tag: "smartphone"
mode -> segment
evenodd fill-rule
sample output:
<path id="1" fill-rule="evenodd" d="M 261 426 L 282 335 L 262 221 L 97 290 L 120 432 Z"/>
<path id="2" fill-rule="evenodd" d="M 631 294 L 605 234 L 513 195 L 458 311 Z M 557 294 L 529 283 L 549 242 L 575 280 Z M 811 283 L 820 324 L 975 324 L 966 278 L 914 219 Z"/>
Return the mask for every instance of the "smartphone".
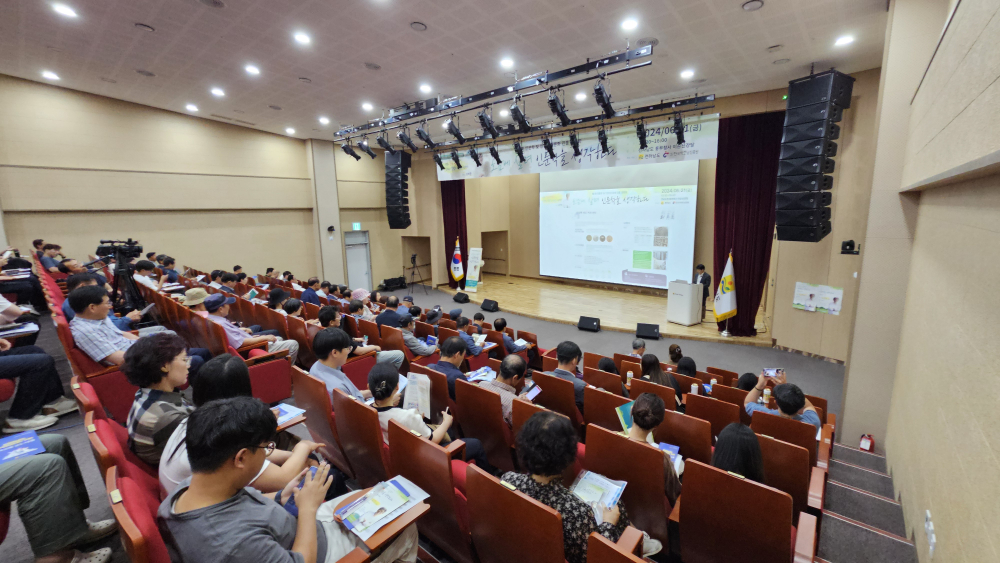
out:
<path id="1" fill-rule="evenodd" d="M 535 398 L 540 394 L 542 390 L 540 386 L 535 382 L 527 391 L 524 396 L 530 401 L 534 401 Z"/>
<path id="2" fill-rule="evenodd" d="M 764 371 L 764 376 L 774 378 L 772 377 L 777 377 L 779 372 L 784 372 L 784 368 L 766 368 L 762 371 Z"/>

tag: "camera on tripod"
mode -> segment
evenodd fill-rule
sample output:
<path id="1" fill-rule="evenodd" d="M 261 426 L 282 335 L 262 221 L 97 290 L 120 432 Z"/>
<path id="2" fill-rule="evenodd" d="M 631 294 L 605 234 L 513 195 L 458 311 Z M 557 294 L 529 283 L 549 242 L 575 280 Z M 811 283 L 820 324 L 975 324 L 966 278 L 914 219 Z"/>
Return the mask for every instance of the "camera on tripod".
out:
<path id="1" fill-rule="evenodd" d="M 411 265 L 415 266 L 416 264 L 417 254 L 415 253 L 414 252 L 411 256 Z"/>
<path id="2" fill-rule="evenodd" d="M 120 261 L 128 262 L 142 255 L 143 247 L 137 242 L 130 238 L 125 241 L 113 240 L 101 240 L 99 245 L 96 250 L 95 255 L 99 257 L 114 257 Z"/>

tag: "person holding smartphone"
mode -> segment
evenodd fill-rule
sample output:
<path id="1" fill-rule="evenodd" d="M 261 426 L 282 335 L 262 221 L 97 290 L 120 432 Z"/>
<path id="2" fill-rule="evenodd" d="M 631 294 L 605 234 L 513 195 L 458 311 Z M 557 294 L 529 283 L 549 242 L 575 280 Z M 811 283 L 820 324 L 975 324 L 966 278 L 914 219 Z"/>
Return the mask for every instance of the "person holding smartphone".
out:
<path id="1" fill-rule="evenodd" d="M 744 406 L 747 413 L 752 416 L 754 412 L 761 411 L 814 425 L 819 430 L 822 425 L 818 413 L 798 386 L 787 382 L 785 371 L 781 369 L 776 369 L 772 378 L 767 370 L 762 371 L 757 383 L 748 393 L 745 399 Z M 775 410 L 757 402 L 769 379 L 776 383 L 772 394 L 779 408 Z"/>

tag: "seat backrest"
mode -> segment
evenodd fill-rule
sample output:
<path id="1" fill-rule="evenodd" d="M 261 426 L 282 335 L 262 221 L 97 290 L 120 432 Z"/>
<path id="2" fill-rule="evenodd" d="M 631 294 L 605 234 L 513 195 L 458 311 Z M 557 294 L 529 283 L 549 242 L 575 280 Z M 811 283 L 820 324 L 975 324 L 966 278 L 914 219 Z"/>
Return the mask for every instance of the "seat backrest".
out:
<path id="1" fill-rule="evenodd" d="M 739 407 L 730 403 L 709 397 L 699 395 L 687 394 L 685 413 L 689 416 L 702 419 L 710 422 L 713 438 L 718 436 L 723 429 L 730 424 L 740 422 Z"/>
<path id="2" fill-rule="evenodd" d="M 440 413 L 450 406 L 451 402 L 448 390 L 447 376 L 443 373 L 426 366 L 414 363 L 410 365 L 409 371 L 422 374 L 427 375 L 431 382 L 430 399 L 431 419 L 436 422 L 440 419 Z M 456 421 L 460 419 L 459 413 L 455 412 L 451 412 Z"/>
<path id="3" fill-rule="evenodd" d="M 711 463 L 712 447 L 711 425 L 709 422 L 673 411 L 665 411 L 664 421 L 654 431 L 654 439 L 658 442 L 663 442 L 674 445 L 679 446 L 680 453 L 686 460 L 690 458 L 705 463 Z"/>
<path id="4" fill-rule="evenodd" d="M 667 545 L 667 510 L 665 491 L 664 456 L 662 451 L 651 445 L 635 441 L 614 432 L 590 425 L 587 432 L 587 453 L 584 464 L 585 468 L 615 480 L 622 480 L 627 482 L 622 498 L 630 519 L 635 526 Z"/>
<path id="5" fill-rule="evenodd" d="M 683 394 L 687 395 L 690 391 L 692 384 L 698 384 L 701 391 L 700 385 L 702 384 L 701 380 L 695 377 L 689 377 L 673 371 L 671 374 L 679 384 Z M 701 394 L 700 390 L 699 394 Z"/>
<path id="6" fill-rule="evenodd" d="M 106 409 L 110 416 L 120 424 L 125 424 L 136 394 L 139 388 L 131 384 L 120 370 L 81 378 L 81 382 L 90 383 L 102 406 Z"/>
<path id="7" fill-rule="evenodd" d="M 613 358 L 614 363 L 620 374 L 624 372 L 622 368 L 622 361 L 629 361 L 634 363 L 639 361 L 640 359 L 627 354 L 614 353 Z M 638 376 L 640 372 L 636 372 L 633 376 Z"/>
<path id="8" fill-rule="evenodd" d="M 442 319 L 438 321 L 439 332 L 441 328 L 448 328 L 446 329 L 457 331 L 457 322 L 453 320 L 447 319 L 442 318 Z"/>
<path id="9" fill-rule="evenodd" d="M 360 391 L 368 388 L 368 375 L 377 360 L 376 352 L 372 351 L 360 356 L 351 357 L 348 362 L 343 365 L 341 369 Z"/>
<path id="10" fill-rule="evenodd" d="M 548 350 L 544 355 L 541 356 L 542 364 L 542 369 L 549 372 L 557 369 L 558 365 L 558 359 L 550 355 Z"/>
<path id="11" fill-rule="evenodd" d="M 630 399 L 610 393 L 601 389 L 594 388 L 587 386 L 584 391 L 584 424 L 597 426 L 618 432 L 623 430 L 621 423 L 616 410 L 619 406 L 629 403 Z"/>
<path id="12" fill-rule="evenodd" d="M 370 487 L 389 478 L 383 448 L 384 442 L 377 412 L 372 408 L 344 393 L 336 388 L 333 393 L 333 404 L 338 434 L 345 454 L 355 474 L 355 478 L 362 487 Z"/>
<path id="13" fill-rule="evenodd" d="M 706 372 L 719 376 L 719 382 L 727 386 L 732 386 L 734 382 L 739 378 L 739 374 L 735 372 L 718 368 L 710 367 L 706 367 Z"/>
<path id="14" fill-rule="evenodd" d="M 95 418 L 102 419 L 108 418 L 106 413 L 95 390 L 91 384 L 81 380 L 76 376 L 71 377 L 71 389 L 79 408 L 80 415 L 85 415 L 90 412 L 95 412 Z M 1 381 L 12 381 L 10 380 L 0 380 Z"/>
<path id="15" fill-rule="evenodd" d="M 504 420 L 500 394 L 463 380 L 456 380 L 456 402 L 462 424 L 462 429 L 465 436 L 480 440 L 491 464 L 504 471 L 514 471 L 514 463 L 511 453 L 512 435 Z"/>
<path id="16" fill-rule="evenodd" d="M 474 465 L 469 465 L 467 471 L 467 488 L 471 535 L 481 563 L 564 563 L 562 516 L 557 511 L 516 490 L 510 490 L 497 479 Z M 511 533 L 511 523 L 516 523 L 516 533 Z"/>
<path id="17" fill-rule="evenodd" d="M 459 331 L 454 328 L 450 328 L 446 327 L 441 323 L 445 322 L 443 320 L 439 325 L 438 330 L 438 334 L 439 342 L 443 343 L 446 339 L 455 336 L 459 336 Z"/>
<path id="18" fill-rule="evenodd" d="M 358 328 L 361 337 L 367 336 L 368 340 L 367 341 L 369 345 L 376 345 L 381 346 L 382 344 L 379 327 L 375 322 L 357 318 Z"/>
<path id="19" fill-rule="evenodd" d="M 460 522 L 456 506 L 456 496 L 450 456 L 443 447 L 419 436 L 393 420 L 389 422 L 390 464 L 392 473 L 401 475 L 425 491 L 430 497 L 427 501 L 431 510 L 417 521 L 417 525 L 421 534 L 426 536 L 436 545 L 447 551 L 452 558 L 458 561 L 471 563 L 474 559 L 472 552 L 467 522 Z"/>
<path id="20" fill-rule="evenodd" d="M 811 473 L 809 462 L 809 455 L 807 449 L 764 435 L 758 435 L 764 468 L 765 484 L 787 493 L 792 497 L 794 513 L 796 518 L 799 513 L 807 508 Z"/>
<path id="21" fill-rule="evenodd" d="M 516 437 L 520 430 L 530 417 L 536 413 L 548 410 L 544 407 L 527 401 L 514 401 L 512 404 L 512 434 L 515 441 Z"/>
<path id="22" fill-rule="evenodd" d="M 106 369 L 102 365 L 90 358 L 87 354 L 77 347 L 73 338 L 67 322 L 60 316 L 55 316 L 56 322 L 57 333 L 67 353 L 67 357 L 71 364 L 73 371 L 76 375 L 85 375 L 95 373 Z"/>
<path id="23" fill-rule="evenodd" d="M 314 320 L 318 319 L 318 315 L 320 307 L 314 304 L 304 302 L 304 315 L 305 319 L 310 320 Z"/>
<path id="24" fill-rule="evenodd" d="M 589 367 L 583 367 L 583 379 L 585 383 L 605 390 L 615 395 L 622 396 L 622 382 L 619 375 Z"/>
<path id="25" fill-rule="evenodd" d="M 416 357 L 405 344 L 403 338 L 401 329 L 388 326 L 389 325 L 382 325 L 381 330 L 382 349 L 387 350 L 397 350 L 403 352 L 407 358 Z"/>
<path id="26" fill-rule="evenodd" d="M 599 354 L 587 352 L 583 352 L 583 363 L 582 367 L 585 368 L 589 367 L 595 369 L 597 369 L 600 359 L 606 357 Z"/>
<path id="27" fill-rule="evenodd" d="M 749 392 L 733 387 L 717 385 L 712 387 L 712 397 L 714 398 L 737 406 L 740 412 L 740 419 L 742 423 L 749 426 L 751 421 L 751 416 L 745 412 L 744 401 Z"/>
<path id="28" fill-rule="evenodd" d="M 106 489 L 109 503 L 120 529 L 120 538 L 130 561 L 134 563 L 170 563 L 169 553 L 156 524 L 155 504 L 152 511 L 149 506 L 150 502 L 159 500 L 157 491 L 147 491 L 129 477 L 119 476 L 116 468 L 112 466 L 106 476 Z"/>
<path id="29" fill-rule="evenodd" d="M 676 407 L 675 390 L 671 387 L 657 384 L 639 377 L 634 377 L 630 389 L 630 397 L 638 398 L 638 396 L 644 393 L 652 393 L 658 395 L 664 402 L 665 408 L 670 411 L 675 411 Z"/>
<path id="30" fill-rule="evenodd" d="M 433 325 L 426 323 L 427 322 L 416 321 L 415 326 L 414 335 L 420 339 L 424 339 L 428 336 L 435 336 Z"/>
<path id="31" fill-rule="evenodd" d="M 792 561 L 792 499 L 788 494 L 696 461 L 690 460 L 685 467 L 682 501 L 680 511 L 681 557 L 685 563 L 705 563 L 723 561 L 737 561 L 749 563 L 782 562 Z"/>
<path id="32" fill-rule="evenodd" d="M 104 473 L 112 466 L 117 466 L 122 475 L 130 477 L 144 486 L 157 490 L 158 484 L 158 468 L 152 467 L 138 458 L 127 446 L 128 435 L 124 428 L 109 420 L 92 418 L 93 413 L 89 413 L 85 418 L 85 424 L 98 465 Z"/>
<path id="33" fill-rule="evenodd" d="M 267 330 L 276 330 L 281 338 L 288 339 L 287 317 L 275 310 L 265 307 L 263 311 L 265 315 L 265 319 L 260 323 L 262 327 Z"/>
<path id="34" fill-rule="evenodd" d="M 696 378 L 700 380 L 700 382 L 707 385 L 710 384 L 713 378 L 717 380 L 717 383 L 725 379 L 717 375 L 706 372 L 696 371 Z"/>
<path id="35" fill-rule="evenodd" d="M 343 329 L 353 338 L 361 338 L 362 336 L 359 329 L 357 319 L 350 314 L 344 313 L 342 316 L 342 320 L 341 324 Z"/>
<path id="36" fill-rule="evenodd" d="M 825 398 L 809 395 L 805 395 L 805 398 L 815 406 L 820 417 L 821 421 L 824 425 L 828 423 L 828 418 L 829 414 L 828 407 L 828 402 Z"/>
<path id="37" fill-rule="evenodd" d="M 583 421 L 582 417 L 576 405 L 573 382 L 569 381 L 541 372 L 533 372 L 532 380 L 541 388 L 541 392 L 535 399 L 536 403 L 566 416 L 579 428 Z"/>
<path id="38" fill-rule="evenodd" d="M 289 338 L 295 341 L 299 344 L 298 360 L 304 366 L 310 366 L 316 361 L 316 357 L 312 349 L 312 340 L 310 339 L 306 328 L 307 324 L 300 318 L 288 316 L 286 320 Z"/>
<path id="39" fill-rule="evenodd" d="M 353 478 L 354 474 L 340 443 L 337 431 L 330 395 L 327 391 L 325 384 L 297 367 L 291 367 L 295 404 L 305 410 L 306 418 L 305 424 L 313 441 L 322 444 L 324 457 L 343 472 Z"/>
<path id="40" fill-rule="evenodd" d="M 817 452 L 816 428 L 810 424 L 771 414 L 765 412 L 757 411 L 752 415 L 751 429 L 759 435 L 763 434 L 805 448 L 809 453 L 811 467 L 816 466 Z"/>
<path id="41" fill-rule="evenodd" d="M 627 382 L 627 377 L 628 371 L 633 371 L 633 380 L 642 378 L 642 372 L 641 365 L 635 357 L 621 360 L 621 367 L 619 370 L 620 376 L 623 382 Z"/>
<path id="42" fill-rule="evenodd" d="M 637 535 L 636 542 L 636 552 L 625 551 L 621 546 L 593 531 L 588 538 L 587 559 L 589 563 L 646 563 L 641 556 L 642 550 L 642 532 L 630 527 L 626 531 L 632 530 Z M 621 538 L 625 538 L 625 533 Z"/>

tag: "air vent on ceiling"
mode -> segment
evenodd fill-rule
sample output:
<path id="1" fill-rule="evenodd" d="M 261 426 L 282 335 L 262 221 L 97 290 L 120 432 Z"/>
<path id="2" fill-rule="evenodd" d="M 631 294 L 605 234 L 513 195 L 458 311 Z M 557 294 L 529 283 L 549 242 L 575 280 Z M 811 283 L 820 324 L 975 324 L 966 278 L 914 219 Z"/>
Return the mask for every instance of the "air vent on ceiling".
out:
<path id="1" fill-rule="evenodd" d="M 117 81 L 113 79 L 106 77 L 102 77 L 99 77 L 100 80 L 105 82 L 113 84 L 117 83 Z"/>
<path id="2" fill-rule="evenodd" d="M 155 73 L 152 72 L 147 70 L 141 69 L 136 69 L 135 72 L 143 76 L 148 77 L 156 77 Z"/>
<path id="3" fill-rule="evenodd" d="M 376 71 L 381 69 L 381 66 L 375 63 L 371 62 L 365 62 L 364 65 L 367 69 L 371 70 Z"/>
<path id="4" fill-rule="evenodd" d="M 248 122 L 243 120 L 235 119 L 236 120 L 232 120 L 236 123 L 243 124 L 243 125 L 256 126 L 256 123 Z"/>
<path id="5" fill-rule="evenodd" d="M 785 64 L 791 61 L 787 58 L 783 58 L 781 59 L 774 60 L 772 64 L 778 65 Z"/>
<path id="6" fill-rule="evenodd" d="M 636 43 L 638 47 L 652 46 L 654 47 L 659 44 L 659 40 L 651 37 L 646 37 L 648 38 L 643 38 L 639 39 Z"/>
<path id="7" fill-rule="evenodd" d="M 216 114 L 212 113 L 214 114 L 210 114 L 210 118 L 211 117 L 228 121 L 234 121 L 234 119 L 229 117 L 223 116 Z"/>
<path id="8" fill-rule="evenodd" d="M 700 79 L 693 80 L 689 83 L 694 84 L 702 84 L 708 81 L 706 80 L 708 79 L 702 78 Z"/>
<path id="9" fill-rule="evenodd" d="M 283 109 L 279 106 L 275 105 L 269 105 L 268 107 L 273 110 L 279 111 Z"/>
<path id="10" fill-rule="evenodd" d="M 199 0 L 200 3 L 206 6 L 219 9 L 226 7 L 226 3 L 221 0 Z"/>
<path id="11" fill-rule="evenodd" d="M 244 110 L 234 109 L 233 112 L 236 113 L 240 114 L 244 114 L 245 112 Z"/>

